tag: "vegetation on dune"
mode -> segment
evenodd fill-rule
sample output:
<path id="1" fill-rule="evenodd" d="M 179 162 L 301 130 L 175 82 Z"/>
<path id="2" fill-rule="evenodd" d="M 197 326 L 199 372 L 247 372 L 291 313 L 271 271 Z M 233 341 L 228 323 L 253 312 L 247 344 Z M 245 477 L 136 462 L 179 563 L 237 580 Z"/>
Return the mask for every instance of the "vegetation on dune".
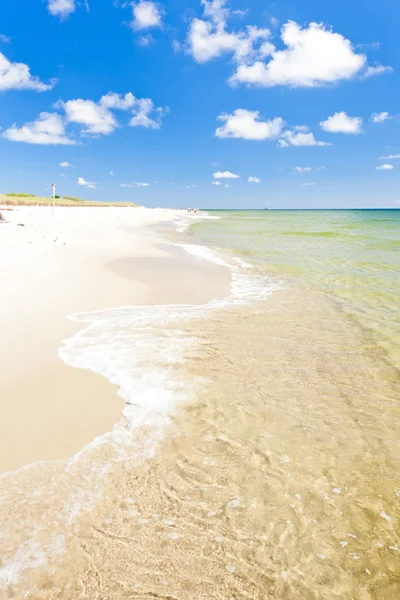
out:
<path id="1" fill-rule="evenodd" d="M 6 193 L 5 196 L 12 197 L 27 197 L 32 198 L 36 197 L 36 196 L 32 194 L 22 193 L 16 193 L 12 192 L 10 193 Z"/>
<path id="2" fill-rule="evenodd" d="M 11 192 L 13 193 L 0 194 L 0 205 L 7 206 L 25 206 L 29 205 L 34 206 L 47 206 L 52 205 L 53 201 L 52 197 L 40 197 L 29 194 Z M 55 206 L 84 206 L 107 207 L 113 206 L 114 207 L 134 207 L 135 203 L 125 202 L 120 202 L 116 201 L 112 202 L 87 201 L 79 198 L 68 196 L 61 197 L 56 195 L 55 202 Z"/>

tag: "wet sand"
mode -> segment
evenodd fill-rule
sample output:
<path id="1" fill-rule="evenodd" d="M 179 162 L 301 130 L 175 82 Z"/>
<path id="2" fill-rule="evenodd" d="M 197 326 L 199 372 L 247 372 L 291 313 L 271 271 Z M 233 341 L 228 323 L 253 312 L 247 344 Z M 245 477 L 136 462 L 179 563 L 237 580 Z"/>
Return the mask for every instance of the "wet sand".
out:
<path id="1" fill-rule="evenodd" d="M 119 420 L 124 403 L 117 395 L 117 387 L 90 371 L 72 368 L 59 358 L 58 352 L 63 340 L 71 336 L 82 327 L 66 318 L 71 314 L 126 305 L 169 302 L 206 302 L 218 294 L 228 294 L 230 277 L 221 267 L 207 264 L 196 271 L 195 261 L 177 249 L 172 257 L 168 243 L 158 248 L 159 237 L 148 229 L 162 221 L 176 218 L 174 211 L 146 211 L 133 209 L 57 208 L 54 223 L 49 208 L 16 209 L 11 215 L 15 222 L 3 225 L 0 252 L 0 269 L 2 284 L 0 296 L 0 361 L 2 374 L 0 382 L 0 474 L 38 461 L 63 459 L 73 455 L 96 437 L 110 430 Z M 162 277 L 166 264 L 170 265 L 167 278 Z M 179 275 L 176 280 L 173 276 L 175 269 Z M 17 226 L 19 222 L 25 223 L 25 227 Z"/>
<path id="2" fill-rule="evenodd" d="M 38 590 L 30 596 L 41 600 L 90 598 L 145 599 L 239 598 L 296 600 L 300 598 L 335 600 L 397 600 L 400 579 L 398 441 L 398 383 L 395 372 L 369 349 L 369 339 L 330 302 L 300 289 L 278 291 L 265 303 L 210 314 L 208 319 L 178 325 L 192 335 L 195 331 L 199 342 L 183 367 L 189 381 L 202 381 L 196 402 L 179 407 L 153 459 L 126 464 L 114 460 L 104 478 L 104 491 L 94 510 L 87 510 L 72 524 L 63 525 L 65 545 L 57 555 L 57 538 L 52 539 L 53 563 L 22 573 L 23 586 L 9 586 L 17 598 L 23 597 L 19 590 Z M 56 503 L 38 499 L 38 506 L 55 508 Z M 70 475 L 70 485 L 83 465 Z M 99 458 L 91 455 L 92 467 Z M 27 510 L 21 498 L 21 510 Z"/>
<path id="3" fill-rule="evenodd" d="M 262 281 L 273 293 L 262 301 L 175 307 L 176 298 L 207 303 L 207 280 L 215 283 L 214 293 L 223 295 L 227 274 L 225 268 L 171 249 L 158 242 L 159 255 L 146 263 L 144 255 L 114 257 L 104 263 L 110 275 L 129 285 L 136 278 L 157 302 L 167 294 L 170 305 L 148 307 L 142 315 L 139 305 L 82 317 L 86 327 L 69 351 L 78 353 L 93 343 L 92 359 L 112 345 L 112 371 L 125 360 L 139 381 L 129 410 L 140 418 L 133 429 L 126 423 L 68 460 L 43 463 L 6 475 L 0 480 L 0 499 L 4 524 L 0 534 L 0 588 L 8 598 L 43 600 L 180 598 L 283 600 L 397 600 L 400 583 L 399 377 L 367 332 L 327 298 L 286 279 L 276 288 L 268 275 Z M 170 391 L 176 401 L 168 413 L 142 410 L 154 400 L 159 404 Z M 243 289 L 233 273 L 233 288 L 250 290 L 261 281 L 254 275 Z M 170 283 L 171 269 L 180 273 L 173 287 Z"/>

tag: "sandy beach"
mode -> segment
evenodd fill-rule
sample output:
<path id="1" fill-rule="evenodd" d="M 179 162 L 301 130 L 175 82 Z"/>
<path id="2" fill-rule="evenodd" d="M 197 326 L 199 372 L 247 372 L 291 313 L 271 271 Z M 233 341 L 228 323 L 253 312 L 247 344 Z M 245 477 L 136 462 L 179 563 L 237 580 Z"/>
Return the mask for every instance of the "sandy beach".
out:
<path id="1" fill-rule="evenodd" d="M 378 330 L 367 329 L 340 303 L 296 274 L 289 261 L 314 261 L 331 237 L 315 236 L 315 219 L 336 219 L 331 216 L 312 217 L 311 252 L 292 242 L 293 225 L 286 214 L 189 214 L 183 211 L 134 208 L 71 208 L 25 207 L 5 212 L 9 222 L 0 225 L 1 328 L 0 435 L 0 598 L 48 600 L 179 598 L 253 599 L 396 600 L 399 580 L 398 374 L 386 350 L 375 342 Z M 286 271 L 274 270 L 259 258 L 271 259 L 275 238 L 278 264 L 288 260 Z M 358 280 L 351 275 L 352 291 L 359 280 L 365 302 L 364 276 Z M 389 284 L 386 307 L 392 306 Z"/>
<path id="2" fill-rule="evenodd" d="M 72 368 L 60 359 L 57 352 L 63 341 L 82 327 L 66 318 L 71 314 L 129 305 L 176 303 L 204 303 L 219 295 L 228 294 L 230 274 L 222 267 L 198 260 L 160 239 L 153 229 L 161 223 L 171 225 L 171 232 L 191 218 L 181 211 L 134 208 L 67 208 L 57 207 L 53 216 L 50 207 L 17 207 L 12 211 L 3 212 L 8 222 L 0 225 L 0 278 L 3 284 L 0 299 L 0 360 L 2 376 L 0 383 L 0 472 L 13 470 L 37 461 L 67 458 L 81 449 L 95 437 L 111 429 L 119 419 L 123 403 L 117 396 L 117 388 L 89 370 Z"/>

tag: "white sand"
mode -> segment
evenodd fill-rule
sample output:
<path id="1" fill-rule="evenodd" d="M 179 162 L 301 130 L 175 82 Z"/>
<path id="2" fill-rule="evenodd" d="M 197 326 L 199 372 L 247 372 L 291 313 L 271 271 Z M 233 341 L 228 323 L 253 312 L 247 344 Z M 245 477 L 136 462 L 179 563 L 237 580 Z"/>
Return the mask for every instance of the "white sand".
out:
<path id="1" fill-rule="evenodd" d="M 162 294 L 157 287 L 157 272 L 160 268 L 154 269 L 154 260 L 169 258 L 168 245 L 159 247 L 161 237 L 146 226 L 154 226 L 162 221 L 185 221 L 196 218 L 180 211 L 137 208 L 56 208 L 53 217 L 49 207 L 21 207 L 3 213 L 9 222 L 0 224 L 0 361 L 1 367 L 0 390 L 0 473 L 40 460 L 64 458 L 73 454 L 96 436 L 110 429 L 119 418 L 122 402 L 109 382 L 90 372 L 69 367 L 56 354 L 63 340 L 79 329 L 79 325 L 66 319 L 68 315 L 111 307 L 159 302 L 172 286 L 174 292 L 167 301 L 180 299 L 179 284 L 171 286 L 170 279 L 164 282 L 165 289 Z M 190 280 L 183 301 L 188 303 L 190 290 L 195 302 L 206 301 L 204 286 L 198 291 Z M 112 266 L 127 258 L 133 261 L 130 267 L 114 272 Z M 146 272 L 147 259 L 151 259 L 153 271 Z M 139 281 L 134 279 L 137 268 Z"/>

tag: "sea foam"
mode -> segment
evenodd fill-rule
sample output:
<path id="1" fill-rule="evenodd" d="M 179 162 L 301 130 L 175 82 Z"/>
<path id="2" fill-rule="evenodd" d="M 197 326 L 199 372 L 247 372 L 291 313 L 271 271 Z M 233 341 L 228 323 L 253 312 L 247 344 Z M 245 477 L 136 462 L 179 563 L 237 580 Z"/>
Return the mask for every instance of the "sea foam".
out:
<path id="1" fill-rule="evenodd" d="M 144 453 L 147 457 L 153 455 L 157 444 L 177 405 L 194 399 L 199 382 L 189 381 L 182 366 L 186 355 L 202 341 L 178 325 L 189 320 L 206 318 L 211 312 L 228 307 L 240 306 L 267 298 L 279 284 L 275 281 L 252 272 L 249 265 L 226 259 L 208 247 L 189 244 L 179 244 L 181 248 L 198 258 L 228 267 L 232 273 L 231 294 L 225 298 L 216 298 L 204 305 L 129 306 L 70 316 L 72 320 L 89 324 L 86 328 L 64 342 L 58 354 L 67 364 L 79 368 L 86 368 L 106 377 L 110 382 L 118 386 L 118 394 L 124 401 L 123 420 L 114 427 L 113 431 L 96 439 L 95 443 L 107 440 L 119 444 L 122 451 L 125 444 L 132 444 L 132 433 L 137 427 L 148 426 L 148 442 Z"/>

